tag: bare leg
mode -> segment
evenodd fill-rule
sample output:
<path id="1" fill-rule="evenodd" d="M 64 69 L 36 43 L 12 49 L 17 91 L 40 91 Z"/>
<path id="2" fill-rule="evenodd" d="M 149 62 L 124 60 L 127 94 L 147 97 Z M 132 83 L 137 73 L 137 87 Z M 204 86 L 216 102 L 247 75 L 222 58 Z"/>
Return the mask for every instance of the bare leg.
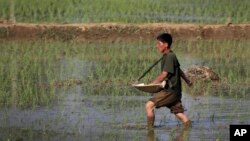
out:
<path id="1" fill-rule="evenodd" d="M 184 113 L 178 113 L 174 115 L 176 116 L 176 117 L 184 123 L 190 120 L 189 119 Z"/>
<path id="2" fill-rule="evenodd" d="M 146 112 L 147 116 L 147 121 L 148 129 L 151 130 L 153 129 L 155 117 L 154 111 L 155 107 L 155 105 L 152 101 L 148 101 L 145 105 Z"/>
<path id="3" fill-rule="evenodd" d="M 188 128 L 192 127 L 192 126 L 191 122 L 187 116 L 188 115 L 186 115 L 183 113 L 178 113 L 174 115 L 177 117 L 181 122 L 182 120 L 182 122 L 184 126 L 184 128 L 188 129 Z"/>

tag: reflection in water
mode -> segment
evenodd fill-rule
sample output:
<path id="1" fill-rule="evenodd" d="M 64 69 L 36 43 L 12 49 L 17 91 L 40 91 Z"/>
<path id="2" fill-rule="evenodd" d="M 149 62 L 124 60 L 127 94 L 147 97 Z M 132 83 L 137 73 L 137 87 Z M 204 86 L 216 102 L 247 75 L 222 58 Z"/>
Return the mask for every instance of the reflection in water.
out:
<path id="1" fill-rule="evenodd" d="M 190 127 L 188 128 L 183 128 L 179 131 L 174 140 L 175 141 L 185 141 L 189 140 L 189 138 L 190 132 L 192 128 Z M 154 129 L 152 130 L 148 130 L 147 135 L 147 141 L 154 141 L 161 140 L 159 139 L 156 137 L 155 138 L 155 133 Z"/>
<path id="2" fill-rule="evenodd" d="M 155 135 L 154 130 L 148 130 L 147 137 L 147 141 L 155 141 Z"/>
<path id="3" fill-rule="evenodd" d="M 176 137 L 175 141 L 187 141 L 188 140 L 191 129 L 192 128 L 182 128 L 182 129 Z"/>

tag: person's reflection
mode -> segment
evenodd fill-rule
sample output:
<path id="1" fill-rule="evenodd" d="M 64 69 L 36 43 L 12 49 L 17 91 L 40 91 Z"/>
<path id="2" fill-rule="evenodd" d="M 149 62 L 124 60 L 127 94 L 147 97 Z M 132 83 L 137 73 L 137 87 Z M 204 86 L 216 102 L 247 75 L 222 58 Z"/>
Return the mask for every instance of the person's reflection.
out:
<path id="1" fill-rule="evenodd" d="M 148 130 L 147 139 L 147 141 L 155 141 L 155 138 L 154 129 L 150 130 Z"/>
<path id="2" fill-rule="evenodd" d="M 191 127 L 187 127 L 189 128 L 183 128 L 181 129 L 179 134 L 177 134 L 175 141 L 185 141 L 189 140 L 188 137 L 189 139 L 190 130 L 191 132 Z"/>
<path id="3" fill-rule="evenodd" d="M 185 141 L 189 140 L 189 136 L 191 129 L 191 127 L 187 127 L 189 128 L 182 128 L 179 133 L 179 135 L 178 133 L 175 139 L 175 141 Z M 148 130 L 147 137 L 147 141 L 155 141 L 158 139 L 155 139 L 155 135 L 154 130 Z"/>

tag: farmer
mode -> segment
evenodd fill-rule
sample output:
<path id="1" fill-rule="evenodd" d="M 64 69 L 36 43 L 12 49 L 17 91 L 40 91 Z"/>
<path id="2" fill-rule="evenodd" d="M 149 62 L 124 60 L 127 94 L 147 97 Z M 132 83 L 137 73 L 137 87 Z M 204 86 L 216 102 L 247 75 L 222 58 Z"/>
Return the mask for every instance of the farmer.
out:
<path id="1" fill-rule="evenodd" d="M 164 88 L 164 89 L 157 93 L 153 94 L 153 97 L 148 100 L 145 106 L 147 117 L 147 121 L 148 129 L 151 130 L 153 129 L 154 125 L 155 116 L 154 111 L 155 108 L 166 107 L 170 109 L 173 114 L 183 123 L 185 129 L 191 127 L 191 123 L 188 117 L 184 113 L 184 109 L 182 105 L 181 99 L 182 95 L 181 80 L 180 78 L 181 76 L 190 87 L 193 83 L 185 76 L 184 72 L 180 69 L 180 65 L 178 60 L 175 54 L 171 49 L 172 40 L 172 36 L 171 35 L 167 33 L 163 33 L 157 37 L 157 45 L 156 43 L 157 48 L 163 55 L 163 57 L 161 61 L 161 73 L 149 84 L 158 84 L 164 81 L 164 79 L 167 83 L 167 84 Z"/>

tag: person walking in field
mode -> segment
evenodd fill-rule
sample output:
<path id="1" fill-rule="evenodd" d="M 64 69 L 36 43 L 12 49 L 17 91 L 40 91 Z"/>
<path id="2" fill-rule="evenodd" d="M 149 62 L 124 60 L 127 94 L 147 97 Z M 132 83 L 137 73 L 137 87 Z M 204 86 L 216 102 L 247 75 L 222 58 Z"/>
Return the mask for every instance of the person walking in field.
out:
<path id="1" fill-rule="evenodd" d="M 146 102 L 145 106 L 147 118 L 147 125 L 149 130 L 152 130 L 154 126 L 155 115 L 154 110 L 155 112 L 155 108 L 166 107 L 170 109 L 171 113 L 175 114 L 175 115 L 183 124 L 185 129 L 191 127 L 191 122 L 187 115 L 185 114 L 184 113 L 184 109 L 181 100 L 182 95 L 181 80 L 181 76 L 190 87 L 193 83 L 185 76 L 184 72 L 180 69 L 180 65 L 178 60 L 175 54 L 171 49 L 172 40 L 172 36 L 168 33 L 165 33 L 161 34 L 157 37 L 156 46 L 159 51 L 163 54 L 163 57 L 161 61 L 161 73 L 149 84 L 158 84 L 166 80 L 167 84 L 168 85 L 165 85 L 164 89 L 157 93 L 153 94 L 152 98 L 151 98 Z"/>

